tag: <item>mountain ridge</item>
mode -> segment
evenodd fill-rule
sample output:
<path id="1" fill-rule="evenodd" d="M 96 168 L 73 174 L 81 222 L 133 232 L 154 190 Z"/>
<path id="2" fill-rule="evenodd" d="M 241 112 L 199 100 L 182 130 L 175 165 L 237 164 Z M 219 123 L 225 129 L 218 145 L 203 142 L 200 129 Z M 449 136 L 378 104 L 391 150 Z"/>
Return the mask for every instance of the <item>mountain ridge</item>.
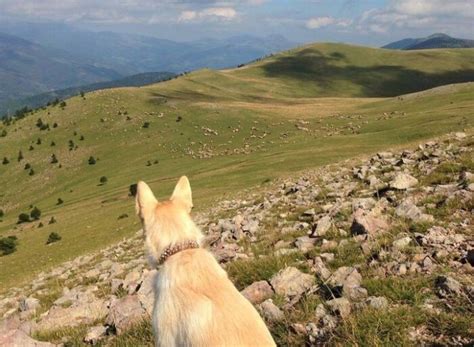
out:
<path id="1" fill-rule="evenodd" d="M 393 42 L 383 46 L 382 48 L 389 49 L 414 50 L 423 49 L 451 48 L 474 48 L 474 40 L 455 38 L 443 33 L 436 33 L 429 36 L 422 38 L 408 38 Z"/>

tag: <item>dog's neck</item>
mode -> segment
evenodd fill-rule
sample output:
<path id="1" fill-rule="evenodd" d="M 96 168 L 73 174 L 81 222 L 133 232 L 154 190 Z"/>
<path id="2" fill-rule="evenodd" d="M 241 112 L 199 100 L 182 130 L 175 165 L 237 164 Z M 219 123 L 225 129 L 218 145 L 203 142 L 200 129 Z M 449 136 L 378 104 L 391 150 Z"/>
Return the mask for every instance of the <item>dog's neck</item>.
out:
<path id="1" fill-rule="evenodd" d="M 182 251 L 190 249 L 194 249 L 199 248 L 199 245 L 197 241 L 192 240 L 188 240 L 176 244 L 167 246 L 161 254 L 158 260 L 158 265 L 163 265 L 166 260 L 173 255 Z"/>

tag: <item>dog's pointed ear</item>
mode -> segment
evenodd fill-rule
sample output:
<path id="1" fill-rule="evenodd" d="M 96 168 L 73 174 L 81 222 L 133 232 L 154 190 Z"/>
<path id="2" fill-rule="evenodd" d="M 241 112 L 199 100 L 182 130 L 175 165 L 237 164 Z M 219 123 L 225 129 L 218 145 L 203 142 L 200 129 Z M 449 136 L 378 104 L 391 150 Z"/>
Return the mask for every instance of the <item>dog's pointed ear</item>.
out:
<path id="1" fill-rule="evenodd" d="M 137 185 L 136 202 L 136 212 L 142 220 L 148 219 L 152 214 L 158 202 L 149 186 L 143 181 L 139 181 Z"/>
<path id="2" fill-rule="evenodd" d="M 175 187 L 172 195 L 170 199 L 170 200 L 178 202 L 183 204 L 189 213 L 193 207 L 191 186 L 188 179 L 186 176 L 182 176 Z"/>

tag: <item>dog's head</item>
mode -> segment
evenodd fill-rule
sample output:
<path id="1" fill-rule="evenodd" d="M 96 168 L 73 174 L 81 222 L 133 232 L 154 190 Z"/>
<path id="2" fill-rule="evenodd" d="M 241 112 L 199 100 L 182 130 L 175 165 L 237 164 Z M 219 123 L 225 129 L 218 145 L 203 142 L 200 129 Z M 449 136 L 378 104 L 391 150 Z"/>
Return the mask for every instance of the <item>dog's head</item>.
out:
<path id="1" fill-rule="evenodd" d="M 169 200 L 162 202 L 158 201 L 150 188 L 145 182 L 141 181 L 137 184 L 136 205 L 136 211 L 142 222 L 145 236 L 148 255 L 154 265 L 160 255 L 166 247 L 181 242 L 191 240 L 199 242 L 203 236 L 190 217 L 190 213 L 193 206 L 191 186 L 187 177 L 183 176 L 179 180 Z"/>

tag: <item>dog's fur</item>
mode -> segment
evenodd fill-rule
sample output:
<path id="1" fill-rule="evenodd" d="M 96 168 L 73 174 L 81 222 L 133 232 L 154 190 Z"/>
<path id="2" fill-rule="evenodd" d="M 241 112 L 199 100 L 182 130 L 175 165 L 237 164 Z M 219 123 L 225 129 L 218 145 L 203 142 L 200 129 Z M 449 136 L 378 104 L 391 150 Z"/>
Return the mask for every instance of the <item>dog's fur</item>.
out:
<path id="1" fill-rule="evenodd" d="M 200 346 L 204 347 L 215 346 L 276 346 L 265 324 L 251 303 L 241 295 L 228 278 L 226 273 L 211 254 L 202 248 L 184 250 L 168 258 L 159 270 L 156 281 L 154 307 L 152 320 L 155 337 L 155 346 Z M 202 234 L 190 217 L 190 212 L 193 206 L 191 189 L 188 179 L 184 176 L 179 180 L 169 201 L 158 202 L 148 185 L 143 182 L 138 182 L 136 201 L 137 213 L 143 222 L 148 256 L 154 266 L 166 247 L 190 240 L 201 242 Z"/>

